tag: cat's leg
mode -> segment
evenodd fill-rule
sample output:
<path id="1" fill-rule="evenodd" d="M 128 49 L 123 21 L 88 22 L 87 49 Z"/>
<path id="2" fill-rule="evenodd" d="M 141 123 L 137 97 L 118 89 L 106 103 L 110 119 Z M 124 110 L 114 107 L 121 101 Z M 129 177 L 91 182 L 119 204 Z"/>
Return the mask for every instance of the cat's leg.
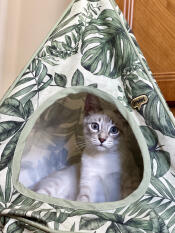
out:
<path id="1" fill-rule="evenodd" d="M 80 186 L 80 190 L 76 200 L 78 201 L 85 202 L 104 202 L 108 200 L 108 196 L 106 190 L 106 186 L 104 181 L 100 176 L 94 175 L 96 176 L 91 176 L 90 179 L 87 179 L 87 177 L 83 179 L 81 179 Z"/>
<path id="2" fill-rule="evenodd" d="M 80 180 L 80 188 L 79 193 L 76 200 L 78 201 L 85 202 L 98 202 L 98 194 L 99 194 L 98 190 L 99 188 L 101 192 L 101 188 L 99 186 L 99 177 L 97 176 L 93 176 L 94 175 L 90 176 L 82 176 Z"/>
<path id="3" fill-rule="evenodd" d="M 80 187 L 80 191 L 78 195 L 76 200 L 78 201 L 85 202 L 91 202 L 92 201 L 91 198 L 92 200 L 91 195 L 91 191 L 89 186 L 87 185 L 81 185 Z"/>
<path id="4" fill-rule="evenodd" d="M 50 196 L 59 198 L 64 199 L 75 200 L 75 199 L 77 195 L 77 170 L 76 166 L 73 166 L 73 165 L 69 167 L 56 172 L 44 178 L 33 187 L 33 191 L 37 192 L 38 193 L 45 194 Z"/>
<path id="5" fill-rule="evenodd" d="M 66 188 L 65 181 L 62 180 L 61 177 L 48 177 L 43 179 L 34 186 L 33 191 L 37 192 L 38 193 L 43 194 L 54 197 L 60 198 L 67 199 L 69 194 L 69 190 L 66 190 Z"/>

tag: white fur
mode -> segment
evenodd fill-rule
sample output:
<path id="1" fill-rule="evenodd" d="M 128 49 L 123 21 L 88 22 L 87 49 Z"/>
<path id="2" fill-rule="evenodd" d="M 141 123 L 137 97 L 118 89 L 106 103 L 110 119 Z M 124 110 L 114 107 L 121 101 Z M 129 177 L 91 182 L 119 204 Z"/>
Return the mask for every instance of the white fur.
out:
<path id="1" fill-rule="evenodd" d="M 75 200 L 77 195 L 78 189 L 77 190 L 79 178 L 78 177 L 79 165 L 73 165 L 63 169 L 62 169 L 59 171 L 55 172 L 47 177 L 44 178 L 34 186 L 33 190 L 39 193 L 43 194 L 47 194 L 47 195 L 59 198 L 67 199 L 71 200 Z"/>
<path id="2" fill-rule="evenodd" d="M 82 201 L 96 202 L 115 201 L 119 199 L 120 197 L 120 175 L 121 171 L 120 156 L 115 153 L 111 153 L 101 152 L 93 154 L 89 154 L 87 150 L 85 150 L 82 156 L 81 165 L 80 191 L 77 200 Z"/>

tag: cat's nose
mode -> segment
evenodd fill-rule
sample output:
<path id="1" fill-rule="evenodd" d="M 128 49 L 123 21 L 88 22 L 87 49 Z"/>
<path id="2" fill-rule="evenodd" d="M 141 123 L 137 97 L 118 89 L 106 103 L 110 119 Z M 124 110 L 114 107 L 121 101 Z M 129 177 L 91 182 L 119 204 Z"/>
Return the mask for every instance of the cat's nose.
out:
<path id="1" fill-rule="evenodd" d="M 102 143 L 107 140 L 104 138 L 99 137 L 99 141 Z"/>

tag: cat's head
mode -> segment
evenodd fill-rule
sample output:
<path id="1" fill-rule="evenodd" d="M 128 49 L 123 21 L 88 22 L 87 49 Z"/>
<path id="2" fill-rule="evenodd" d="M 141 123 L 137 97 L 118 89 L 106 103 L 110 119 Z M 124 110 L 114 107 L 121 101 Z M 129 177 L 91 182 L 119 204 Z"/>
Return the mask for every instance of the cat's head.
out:
<path id="1" fill-rule="evenodd" d="M 85 105 L 84 129 L 84 135 L 85 139 L 86 147 L 87 148 L 97 151 L 116 151 L 118 143 L 119 143 L 121 134 L 122 134 L 123 120 L 120 114 L 119 113 L 108 108 L 102 109 L 99 99 L 95 96 L 88 94 L 86 98 Z"/>

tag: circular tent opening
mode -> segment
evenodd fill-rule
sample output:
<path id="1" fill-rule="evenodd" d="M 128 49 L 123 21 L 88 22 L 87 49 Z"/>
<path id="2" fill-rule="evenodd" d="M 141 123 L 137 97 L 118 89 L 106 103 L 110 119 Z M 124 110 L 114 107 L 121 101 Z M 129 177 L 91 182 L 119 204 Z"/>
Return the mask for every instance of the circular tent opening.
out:
<path id="1" fill-rule="evenodd" d="M 57 100 L 42 113 L 35 123 L 30 133 L 27 137 L 21 159 L 21 164 L 19 176 L 19 182 L 27 188 L 39 193 L 58 198 L 61 198 L 75 201 L 104 202 L 117 201 L 123 199 L 136 190 L 142 181 L 143 173 L 143 159 L 138 145 L 134 135 L 129 125 L 114 105 L 94 95 L 86 93 L 80 93 L 76 94 L 70 94 L 61 99 Z M 80 199 L 80 192 L 83 176 L 86 181 L 89 179 L 89 183 L 85 186 L 90 186 L 93 199 Z M 110 149 L 100 148 L 101 152 L 91 145 L 89 141 L 93 141 L 94 134 L 99 144 L 108 143 L 103 141 L 110 141 Z M 82 159 L 90 152 L 90 161 L 86 168 L 86 160 L 83 164 Z M 91 115 L 91 122 L 84 122 L 88 115 Z M 109 135 L 98 136 L 103 134 L 104 128 Z M 102 114 L 109 117 L 100 117 Z M 70 186 L 73 191 L 69 193 Z"/>

